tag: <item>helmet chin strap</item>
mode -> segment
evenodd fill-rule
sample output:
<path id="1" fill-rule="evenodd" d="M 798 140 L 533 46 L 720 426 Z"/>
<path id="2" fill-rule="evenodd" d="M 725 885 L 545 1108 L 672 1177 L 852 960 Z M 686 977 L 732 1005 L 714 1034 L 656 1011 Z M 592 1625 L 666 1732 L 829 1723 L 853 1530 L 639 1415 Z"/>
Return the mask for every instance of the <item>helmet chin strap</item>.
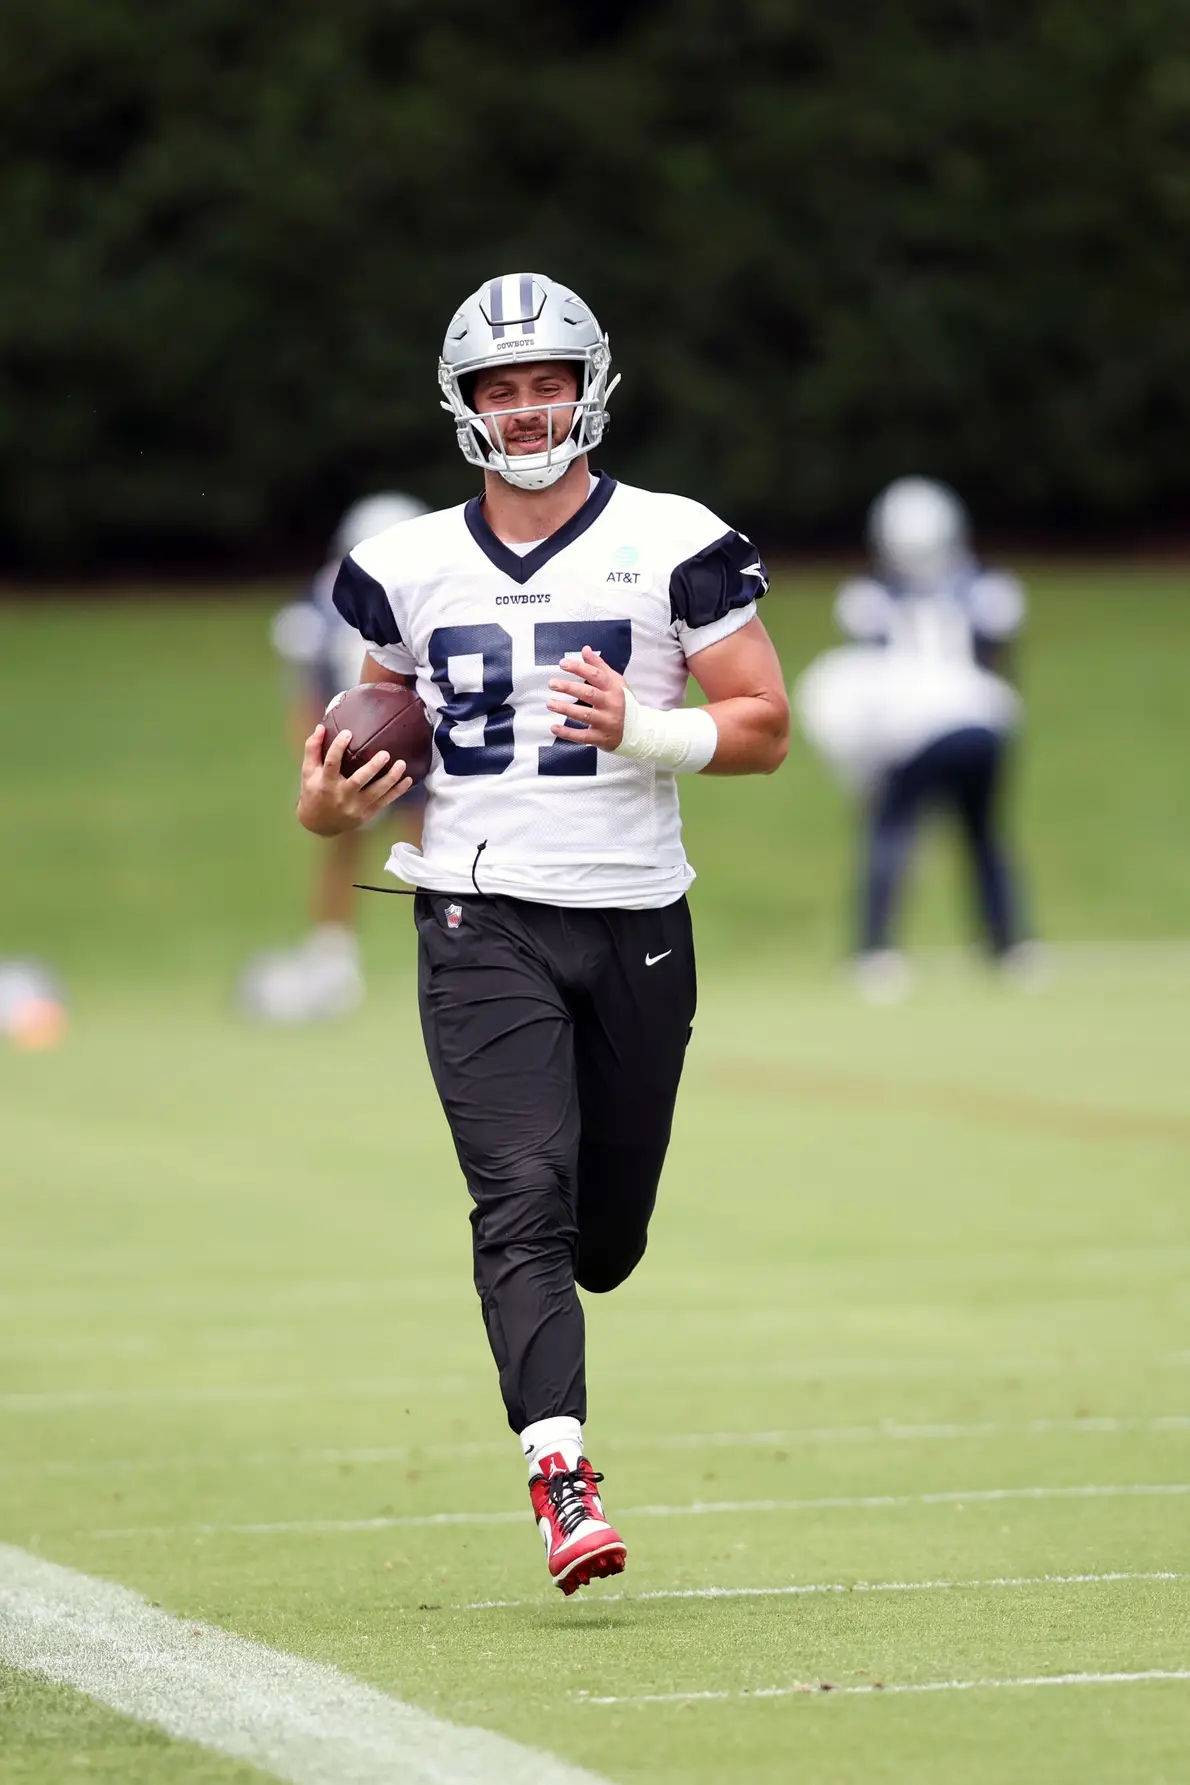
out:
<path id="1" fill-rule="evenodd" d="M 503 465 L 491 467 L 510 486 L 525 490 L 537 490 L 550 487 L 563 477 L 580 455 L 575 451 L 559 463 L 556 457 L 550 465 L 537 468 L 514 469 Z"/>

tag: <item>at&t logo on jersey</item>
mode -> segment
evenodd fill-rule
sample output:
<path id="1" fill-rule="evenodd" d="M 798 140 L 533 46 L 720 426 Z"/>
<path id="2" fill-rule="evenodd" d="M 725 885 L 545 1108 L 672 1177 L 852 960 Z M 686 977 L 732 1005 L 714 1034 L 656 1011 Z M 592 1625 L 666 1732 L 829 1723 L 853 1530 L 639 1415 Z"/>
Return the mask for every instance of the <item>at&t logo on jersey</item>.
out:
<path id="1" fill-rule="evenodd" d="M 633 546 L 622 546 L 615 551 L 612 558 L 613 567 L 605 577 L 606 582 L 636 585 L 640 580 L 640 573 L 633 568 L 639 561 L 639 549 Z"/>

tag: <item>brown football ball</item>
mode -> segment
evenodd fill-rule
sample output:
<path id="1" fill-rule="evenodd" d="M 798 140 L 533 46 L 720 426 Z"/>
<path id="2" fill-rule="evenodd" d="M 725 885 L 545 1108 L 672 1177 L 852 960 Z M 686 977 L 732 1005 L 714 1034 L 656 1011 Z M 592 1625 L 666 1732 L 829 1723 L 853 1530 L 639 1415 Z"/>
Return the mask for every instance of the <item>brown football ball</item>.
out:
<path id="1" fill-rule="evenodd" d="M 346 729 L 353 735 L 341 762 L 343 775 L 351 775 L 380 750 L 388 750 L 391 763 L 399 758 L 405 761 L 407 774 L 415 784 L 424 780 L 430 769 L 432 757 L 432 729 L 427 711 L 413 689 L 393 682 L 365 683 L 339 693 L 327 708 L 323 722 L 326 728 L 323 755 L 338 732 Z"/>

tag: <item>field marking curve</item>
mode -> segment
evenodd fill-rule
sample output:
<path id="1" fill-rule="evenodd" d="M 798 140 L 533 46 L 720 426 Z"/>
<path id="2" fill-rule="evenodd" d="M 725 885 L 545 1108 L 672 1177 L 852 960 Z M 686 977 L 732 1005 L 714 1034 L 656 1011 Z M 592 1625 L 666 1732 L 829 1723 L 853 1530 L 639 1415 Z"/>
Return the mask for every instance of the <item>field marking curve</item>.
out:
<path id="1" fill-rule="evenodd" d="M 0 1545 L 0 1663 L 75 1690 L 139 1722 L 155 1726 L 173 1737 L 254 1765 L 290 1785 L 604 1785 L 595 1774 L 483 1728 L 455 1725 L 366 1685 L 328 1665 L 287 1654 L 155 1607 L 127 1588 L 62 1567 L 13 1546 Z"/>
<path id="2" fill-rule="evenodd" d="M 783 1699 L 808 1695 L 838 1697 L 856 1696 L 881 1697 L 895 1695 L 1052 1687 L 1059 1686 L 1122 1685 L 1169 1681 L 1190 1682 L 1190 1669 L 1151 1669 L 1109 1672 L 1072 1672 L 1064 1674 L 907 1682 L 875 1682 L 840 1686 L 828 1681 L 798 1682 L 785 1686 L 614 1696 L 575 1693 L 569 1701 L 576 1706 L 614 1706 Z"/>
<path id="3" fill-rule="evenodd" d="M 1020 1500 L 1190 1496 L 1190 1483 L 1159 1483 L 1155 1484 L 1100 1484 L 1010 1487 L 903 1494 L 884 1494 L 788 1499 L 701 1501 L 678 1505 L 652 1504 L 622 1509 L 621 1518 L 658 1518 L 831 1510 L 859 1510 L 954 1504 L 961 1505 Z M 133 1526 L 80 1529 L 74 1534 L 80 1538 L 113 1539 L 178 1536 L 322 1534 L 351 1533 L 407 1528 L 520 1524 L 533 1518 L 530 1508 L 520 1510 L 466 1511 L 340 1519 L 323 1518 L 249 1523 Z"/>

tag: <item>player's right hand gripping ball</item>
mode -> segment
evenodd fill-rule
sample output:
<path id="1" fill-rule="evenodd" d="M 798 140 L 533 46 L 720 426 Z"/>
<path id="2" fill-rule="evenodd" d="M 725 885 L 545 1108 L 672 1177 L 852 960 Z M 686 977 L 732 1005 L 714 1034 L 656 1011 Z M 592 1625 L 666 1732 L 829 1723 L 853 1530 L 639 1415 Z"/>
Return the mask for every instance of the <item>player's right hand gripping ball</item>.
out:
<path id="1" fill-rule="evenodd" d="M 380 750 L 389 751 L 390 764 L 399 759 L 405 762 L 407 775 L 416 784 L 424 780 L 430 769 L 432 757 L 432 729 L 427 711 L 413 689 L 394 682 L 365 683 L 337 694 L 325 711 L 323 755 L 339 730 L 351 731 L 351 740 L 340 765 L 344 776 L 350 776 Z"/>

